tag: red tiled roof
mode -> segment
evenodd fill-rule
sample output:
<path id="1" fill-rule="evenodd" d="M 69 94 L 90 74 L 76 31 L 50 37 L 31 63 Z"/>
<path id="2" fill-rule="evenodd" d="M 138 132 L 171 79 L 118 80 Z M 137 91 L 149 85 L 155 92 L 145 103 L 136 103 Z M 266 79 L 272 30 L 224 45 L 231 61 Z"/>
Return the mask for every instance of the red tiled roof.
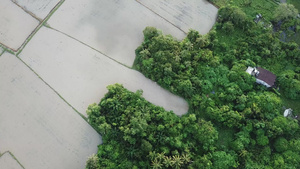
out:
<path id="1" fill-rule="evenodd" d="M 271 87 L 274 86 L 276 79 L 276 75 L 275 75 L 271 72 L 260 67 L 257 67 L 257 69 L 259 72 L 258 76 L 256 76 L 256 78 L 261 80 L 265 82 L 271 86 Z"/>

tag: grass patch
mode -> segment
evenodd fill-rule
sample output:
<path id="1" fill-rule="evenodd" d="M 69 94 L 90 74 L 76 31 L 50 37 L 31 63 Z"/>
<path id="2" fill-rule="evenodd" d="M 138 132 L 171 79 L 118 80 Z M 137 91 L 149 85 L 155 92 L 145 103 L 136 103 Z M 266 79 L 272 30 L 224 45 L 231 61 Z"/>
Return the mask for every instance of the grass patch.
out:
<path id="1" fill-rule="evenodd" d="M 283 105 L 287 108 L 291 108 L 293 109 L 293 113 L 296 115 L 300 115 L 300 100 L 295 100 L 287 99 L 286 97 L 282 96 L 281 95 L 281 99 L 283 103 Z"/>
<path id="2" fill-rule="evenodd" d="M 239 38 L 244 37 L 246 36 L 244 32 L 242 31 L 244 30 L 237 29 L 236 28 L 233 32 L 229 33 L 225 31 L 222 29 L 218 29 L 217 34 L 218 40 L 220 43 L 224 43 L 229 47 L 233 46 L 237 44 L 237 40 L 239 40 Z"/>

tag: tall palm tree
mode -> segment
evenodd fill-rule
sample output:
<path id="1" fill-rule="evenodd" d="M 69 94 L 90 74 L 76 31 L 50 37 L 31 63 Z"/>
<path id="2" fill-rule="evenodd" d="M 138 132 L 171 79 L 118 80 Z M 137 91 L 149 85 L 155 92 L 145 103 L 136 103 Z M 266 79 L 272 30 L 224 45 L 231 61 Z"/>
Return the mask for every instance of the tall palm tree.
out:
<path id="1" fill-rule="evenodd" d="M 155 169 L 161 169 L 163 165 L 162 164 L 160 160 L 154 159 L 152 162 L 152 168 Z"/>
<path id="2" fill-rule="evenodd" d="M 181 157 L 184 164 L 189 164 L 187 163 L 191 162 L 190 154 L 186 153 L 184 153 L 184 155 L 183 153 Z"/>
<path id="3" fill-rule="evenodd" d="M 163 152 L 161 153 L 157 153 L 156 159 L 159 159 L 157 160 L 162 161 L 164 159 L 165 155 L 164 154 L 166 153 Z"/>
<path id="4" fill-rule="evenodd" d="M 182 167 L 183 162 L 182 158 L 178 155 L 174 155 L 172 158 L 172 165 L 171 166 L 176 169 L 180 169 L 181 165 Z"/>
<path id="5" fill-rule="evenodd" d="M 165 167 L 168 167 L 172 165 L 172 159 L 170 157 L 166 156 L 165 155 L 163 162 L 163 165 L 164 163 Z"/>

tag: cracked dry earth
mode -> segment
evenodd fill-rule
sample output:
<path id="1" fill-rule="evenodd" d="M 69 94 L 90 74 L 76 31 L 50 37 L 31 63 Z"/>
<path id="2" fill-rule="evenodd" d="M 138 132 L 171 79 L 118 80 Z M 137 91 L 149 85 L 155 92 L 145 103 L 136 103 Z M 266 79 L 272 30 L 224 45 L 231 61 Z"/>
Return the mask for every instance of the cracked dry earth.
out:
<path id="1" fill-rule="evenodd" d="M 216 19 L 217 9 L 206 1 L 192 0 L 185 2 L 177 0 L 172 1 L 160 0 L 152 1 L 140 0 L 112 1 L 98 0 L 0 0 L 0 127 L 0 169 L 44 169 L 48 168 L 65 169 L 83 169 L 88 156 L 97 152 L 97 145 L 102 143 L 101 137 L 85 120 L 86 115 L 85 110 L 89 104 L 100 101 L 107 91 L 106 86 L 110 84 L 120 83 L 133 92 L 141 88 L 147 100 L 168 110 L 173 110 L 178 116 L 186 113 L 188 109 L 187 103 L 181 98 L 170 93 L 131 68 L 135 57 L 134 51 L 143 40 L 142 30 L 147 26 L 155 26 L 166 34 L 171 34 L 180 40 L 184 38 L 190 27 L 204 34 L 210 30 Z"/>

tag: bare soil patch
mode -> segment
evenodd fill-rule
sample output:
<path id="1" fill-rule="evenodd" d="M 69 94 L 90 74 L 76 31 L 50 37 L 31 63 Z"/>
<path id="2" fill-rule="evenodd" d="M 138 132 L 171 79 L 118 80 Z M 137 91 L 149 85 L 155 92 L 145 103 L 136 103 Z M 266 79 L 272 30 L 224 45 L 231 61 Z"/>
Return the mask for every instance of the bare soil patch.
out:
<path id="1" fill-rule="evenodd" d="M 132 66 L 135 58 L 135 50 L 143 40 L 143 36 L 142 32 L 145 27 L 152 26 L 162 30 L 166 34 L 171 34 L 179 39 L 185 38 L 185 34 L 180 30 L 162 18 L 140 4 L 133 0 L 120 1 L 102 0 L 77 0 L 75 1 L 65 1 L 59 9 L 53 15 L 48 22 L 50 26 L 75 38 L 87 44 L 111 57 L 120 62 L 128 66 Z"/>
<path id="2" fill-rule="evenodd" d="M 54 7 L 58 4 L 60 0 L 11 0 L 14 2 L 24 9 L 25 10 L 32 14 L 36 17 L 40 19 L 45 19 L 46 17 Z"/>
<path id="3" fill-rule="evenodd" d="M 190 1 L 174 0 L 171 1 L 167 0 L 157 0 L 153 1 L 145 0 L 137 0 L 137 1 L 153 11 L 184 31 L 187 32 L 191 29 L 194 29 L 198 31 L 202 34 L 208 33 L 213 26 L 215 22 L 217 17 L 218 9 L 214 6 L 205 0 L 188 0 Z"/>
<path id="4" fill-rule="evenodd" d="M 188 109 L 188 105 L 185 100 L 172 94 L 158 85 L 154 82 L 146 78 L 140 73 L 134 70 L 128 68 L 112 60 L 87 46 L 83 45 L 79 42 L 69 37 L 51 29 L 43 27 L 39 31 L 27 45 L 19 56 L 67 101 L 81 113 L 85 115 L 85 111 L 89 104 L 96 102 L 97 104 L 107 91 L 106 86 L 116 83 L 123 84 L 125 87 L 134 92 L 137 90 L 142 89 L 144 92 L 143 96 L 149 101 L 168 110 L 174 110 L 175 113 L 179 115 L 186 113 Z"/>
<path id="5" fill-rule="evenodd" d="M 10 48 L 15 51 L 24 43 L 26 39 L 34 30 L 38 25 L 39 21 L 34 18 L 19 7 L 10 0 L 1 0 L 0 3 L 0 43 Z"/>
<path id="6" fill-rule="evenodd" d="M 25 168 L 42 169 L 54 168 L 59 169 L 81 169 L 85 167 L 85 161 L 89 155 L 97 152 L 97 145 L 101 143 L 101 136 L 81 117 L 27 67 L 18 59 L 15 56 L 5 52 L 0 58 L 0 125 L 0 149 L 2 152 L 8 150 L 14 153 L 14 154 Z"/>

